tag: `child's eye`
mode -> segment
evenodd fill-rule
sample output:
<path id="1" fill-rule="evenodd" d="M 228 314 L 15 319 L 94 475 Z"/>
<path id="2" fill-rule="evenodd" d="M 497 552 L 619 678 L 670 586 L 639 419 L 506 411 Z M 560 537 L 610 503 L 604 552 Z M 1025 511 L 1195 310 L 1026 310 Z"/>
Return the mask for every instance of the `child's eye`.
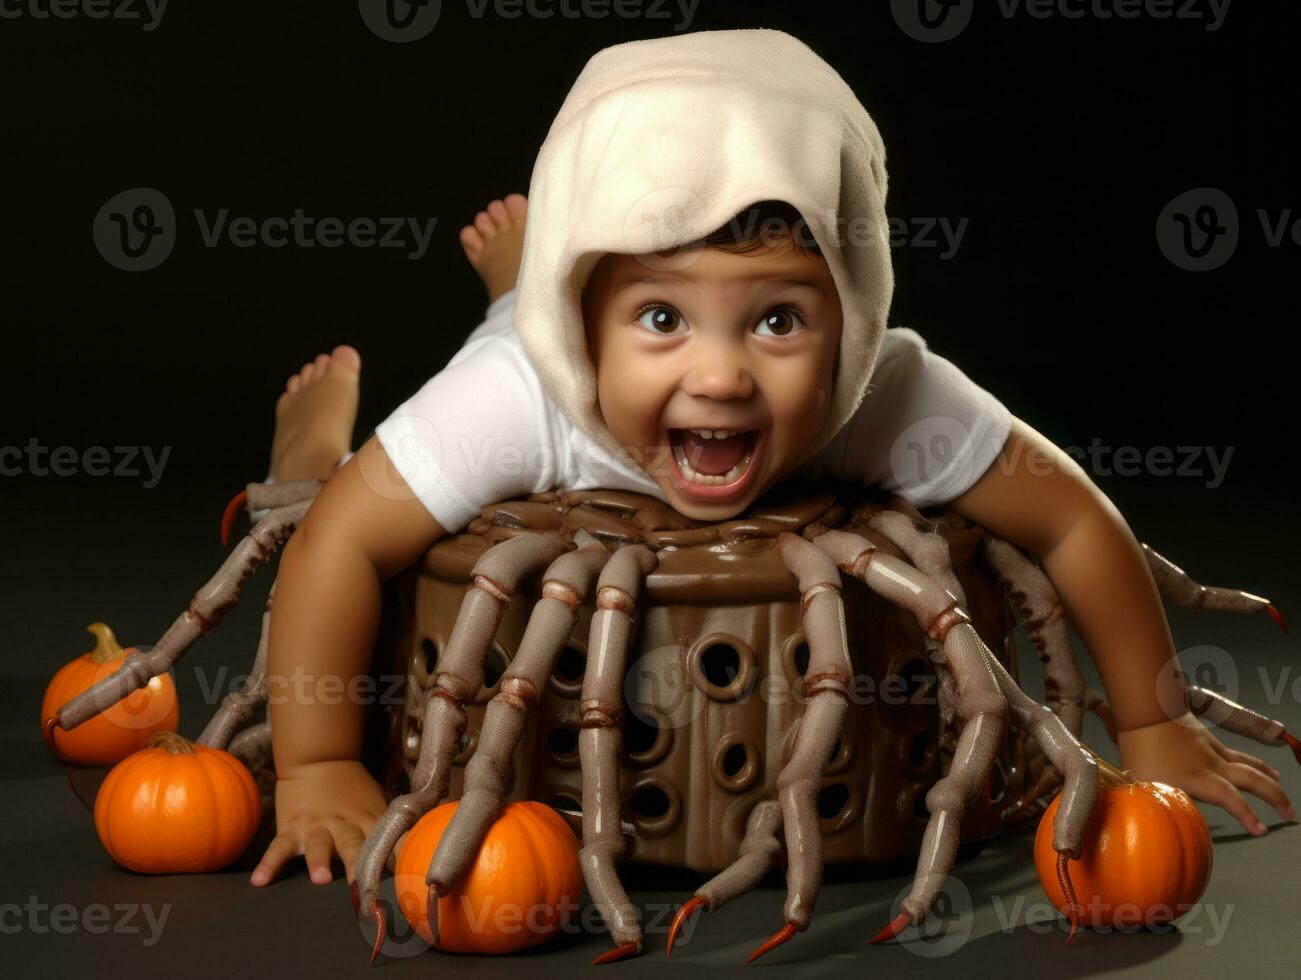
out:
<path id="1" fill-rule="evenodd" d="M 775 337 L 787 337 L 798 332 L 804 328 L 804 321 L 798 312 L 789 308 L 778 308 L 768 312 L 759 322 L 756 326 L 756 331 L 760 336 Z"/>
<path id="2" fill-rule="evenodd" d="M 683 322 L 681 316 L 676 311 L 669 307 L 661 305 L 651 305 L 638 312 L 638 322 L 654 333 L 665 336 L 672 335 Z"/>

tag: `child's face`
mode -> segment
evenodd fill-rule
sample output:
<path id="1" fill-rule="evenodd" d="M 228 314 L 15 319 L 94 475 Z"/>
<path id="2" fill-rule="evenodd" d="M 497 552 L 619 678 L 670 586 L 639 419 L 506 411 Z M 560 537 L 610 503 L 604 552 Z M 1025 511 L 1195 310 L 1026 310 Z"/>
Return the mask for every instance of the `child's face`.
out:
<path id="1" fill-rule="evenodd" d="M 599 405 L 608 429 L 665 492 L 669 503 L 684 516 L 704 521 L 724 520 L 738 514 L 795 465 L 823 425 L 830 403 L 842 321 L 840 301 L 829 269 L 823 258 L 785 243 L 744 255 L 706 246 L 668 272 L 656 256 L 604 255 L 592 273 L 584 301 L 585 326 L 596 367 Z M 737 432 L 722 438 L 704 438 L 692 429 Z"/>

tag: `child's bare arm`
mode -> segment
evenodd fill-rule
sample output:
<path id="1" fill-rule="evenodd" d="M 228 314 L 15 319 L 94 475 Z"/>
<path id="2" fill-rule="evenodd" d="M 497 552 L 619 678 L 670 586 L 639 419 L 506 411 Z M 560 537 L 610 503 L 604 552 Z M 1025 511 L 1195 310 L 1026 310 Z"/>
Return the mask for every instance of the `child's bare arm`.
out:
<path id="1" fill-rule="evenodd" d="M 1113 504 L 1069 456 L 1025 423 L 1014 419 L 1011 434 L 998 459 L 972 488 L 951 503 L 954 510 L 1039 557 L 1058 593 L 1065 612 L 1096 663 L 1108 696 L 1119 736 L 1122 763 L 1138 777 L 1170 783 L 1230 811 L 1253 834 L 1265 831 L 1237 788 L 1259 795 L 1290 819 L 1291 805 L 1277 782 L 1278 772 L 1259 759 L 1225 747 L 1186 710 L 1172 717 L 1184 703 L 1182 674 L 1166 669 L 1176 654 L 1159 594 L 1137 540 Z"/>
<path id="2" fill-rule="evenodd" d="M 373 437 L 329 480 L 286 547 L 279 570 L 269 636 L 268 691 L 277 777 L 277 835 L 253 875 L 253 884 L 267 883 L 286 860 L 303 853 L 315 883 L 330 881 L 330 859 L 337 849 L 350 880 L 357 849 L 386 804 L 381 790 L 360 764 L 364 706 L 355 681 L 369 666 L 380 615 L 380 582 L 411 564 L 445 532 L 397 473 Z"/>

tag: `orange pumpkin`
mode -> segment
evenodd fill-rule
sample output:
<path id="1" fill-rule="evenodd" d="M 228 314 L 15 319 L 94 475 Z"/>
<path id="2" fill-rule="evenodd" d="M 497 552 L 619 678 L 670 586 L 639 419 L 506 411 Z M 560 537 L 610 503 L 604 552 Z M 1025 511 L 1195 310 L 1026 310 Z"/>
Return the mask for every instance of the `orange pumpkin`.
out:
<path id="1" fill-rule="evenodd" d="M 507 953 L 535 946 L 559 931 L 577 909 L 582 891 L 577 839 L 567 823 L 551 807 L 536 801 L 508 802 L 482 842 L 476 863 L 466 871 L 455 887 L 437 901 L 438 937 L 432 937 L 426 918 L 428 895 L 425 879 L 434 852 L 457 807 L 457 802 L 444 803 L 425 815 L 408 834 L 397 859 L 394 882 L 399 909 L 418 934 L 437 948 L 454 952 Z"/>
<path id="2" fill-rule="evenodd" d="M 1134 928 L 1172 921 L 1185 913 L 1205 892 L 1212 866 L 1212 842 L 1206 822 L 1185 792 L 1162 783 L 1137 781 L 1098 758 L 1101 774 L 1098 798 L 1083 835 L 1081 859 L 1068 861 L 1067 870 L 1080 907 L 1080 924 Z M 1041 818 L 1035 838 L 1035 863 L 1044 892 L 1059 910 L 1068 915 L 1066 897 L 1057 876 L 1057 854 L 1052 847 L 1053 823 L 1061 798 L 1060 793 Z"/>
<path id="3" fill-rule="evenodd" d="M 96 637 L 96 646 L 92 651 L 64 665 L 47 685 L 41 707 L 42 738 L 66 762 L 88 765 L 114 765 L 145 746 L 151 736 L 159 730 L 176 731 L 179 720 L 179 706 L 175 686 L 170 675 L 164 674 L 154 678 L 119 702 L 70 731 L 59 728 L 49 731 L 47 724 L 64 704 L 122 667 L 127 654 L 135 652 L 133 647 L 123 651 L 107 624 L 95 623 L 86 629 Z"/>
<path id="4" fill-rule="evenodd" d="M 260 824 L 261 806 L 257 786 L 244 764 L 228 752 L 194 744 L 172 732 L 158 732 L 150 738 L 147 747 L 122 761 L 110 771 L 95 799 L 94 818 L 98 836 L 111 857 L 129 870 L 151 874 L 208 872 L 223 869 L 243 853 Z"/>

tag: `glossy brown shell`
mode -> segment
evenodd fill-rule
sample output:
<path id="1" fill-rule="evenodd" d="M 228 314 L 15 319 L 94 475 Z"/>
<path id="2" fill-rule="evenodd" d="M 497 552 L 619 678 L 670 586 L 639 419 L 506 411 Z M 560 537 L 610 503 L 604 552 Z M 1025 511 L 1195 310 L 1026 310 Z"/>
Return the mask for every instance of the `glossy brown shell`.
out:
<path id="1" fill-rule="evenodd" d="M 396 584 L 387 639 L 377 651 L 379 673 L 406 677 L 403 703 L 387 710 L 378 766 L 390 795 L 406 791 L 419 747 L 422 695 L 452 629 L 473 565 L 488 547 L 518 534 L 554 529 L 569 538 L 581 527 L 608 544 L 639 542 L 658 552 L 659 564 L 644 585 L 624 690 L 626 702 L 622 775 L 623 816 L 638 832 L 628 860 L 716 872 L 734 859 L 750 808 L 775 794 L 776 778 L 791 750 L 803 708 L 800 689 L 803 642 L 796 585 L 776 549 L 776 534 L 816 525 L 856 531 L 892 555 L 900 552 L 865 523 L 886 506 L 933 525 L 945 538 L 975 626 L 986 643 L 1018 679 L 1010 608 L 1003 588 L 977 558 L 981 532 L 951 513 L 923 517 L 905 503 L 862 494 L 786 486 L 764 498 L 739 518 L 714 525 L 690 521 L 655 498 L 634 493 L 598 490 L 540 494 L 491 506 L 462 533 L 442 539 Z M 855 681 L 843 735 L 827 765 L 818 801 L 826 862 L 888 861 L 916 854 L 926 822 L 925 793 L 949 768 L 955 731 L 941 729 L 935 674 L 915 619 L 869 592 L 859 580 L 845 579 L 843 594 Z M 577 745 L 578 700 L 592 607 L 590 598 L 580 609 L 573 635 L 514 760 L 509 799 L 538 799 L 568 810 L 582 809 Z M 1045 761 L 1031 739 L 1013 725 L 990 779 L 991 802 L 978 797 L 962 820 L 962 841 L 988 837 L 1022 816 L 1012 804 Z M 456 761 L 448 798 L 457 798 L 487 702 L 519 643 L 542 584 L 538 574 L 523 583 L 504 615 L 486 666 L 488 682 L 471 705 L 464 749 Z"/>

